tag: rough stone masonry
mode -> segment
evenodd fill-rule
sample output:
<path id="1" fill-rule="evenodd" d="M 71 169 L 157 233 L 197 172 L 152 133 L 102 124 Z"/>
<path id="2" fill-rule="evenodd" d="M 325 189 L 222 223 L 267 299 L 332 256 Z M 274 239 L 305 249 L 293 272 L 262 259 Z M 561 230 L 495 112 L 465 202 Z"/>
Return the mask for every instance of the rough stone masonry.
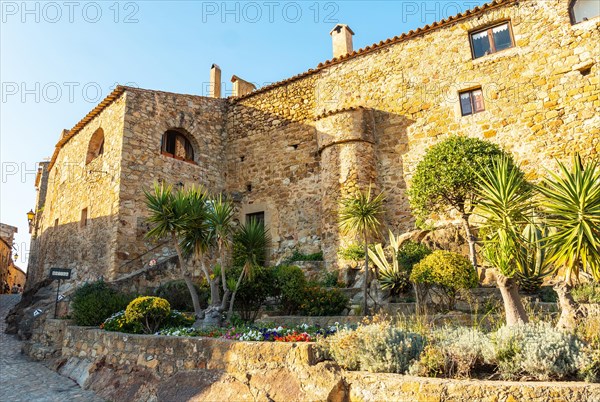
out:
<path id="1" fill-rule="evenodd" d="M 235 75 L 239 96 L 220 98 L 220 85 L 214 81 L 210 97 L 119 87 L 76 125 L 62 133 L 50 162 L 41 166 L 36 183 L 39 190 L 33 232 L 28 288 L 46 277 L 50 267 L 73 268 L 75 282 L 103 277 L 111 281 L 172 254 L 169 248 L 148 242 L 144 193 L 156 180 L 180 186 L 204 184 L 211 192 L 224 192 L 236 201 L 240 222 L 249 214 L 262 213 L 273 238 L 272 260 L 276 262 L 294 250 L 309 253 L 323 250 L 328 268 L 342 267 L 336 250 L 349 241 L 338 231 L 337 212 L 340 197 L 371 185 L 387 194 L 385 226 L 398 234 L 415 226 L 406 195 L 415 166 L 430 146 L 453 134 L 488 139 L 513 154 L 533 179 L 556 167 L 555 158 L 567 162 L 574 151 L 591 158 L 600 154 L 600 18 L 596 15 L 579 22 L 573 19 L 577 0 L 497 0 L 486 5 L 356 51 L 352 50 L 352 31 L 343 24 L 331 30 L 336 57 L 292 78 L 258 89 Z M 220 68 L 214 64 L 210 75 L 220 82 Z M 480 55 L 482 39 L 490 48 Z"/>

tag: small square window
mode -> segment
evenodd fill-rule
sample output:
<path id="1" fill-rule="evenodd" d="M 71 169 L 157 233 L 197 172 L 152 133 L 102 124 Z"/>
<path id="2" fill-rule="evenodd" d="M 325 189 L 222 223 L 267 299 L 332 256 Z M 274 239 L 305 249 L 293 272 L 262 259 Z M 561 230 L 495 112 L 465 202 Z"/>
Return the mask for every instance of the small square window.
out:
<path id="1" fill-rule="evenodd" d="M 82 209 L 81 214 L 80 227 L 86 227 L 87 225 L 88 210 L 89 209 L 86 208 Z"/>
<path id="2" fill-rule="evenodd" d="M 459 93 L 461 108 L 462 117 L 463 116 L 474 114 L 485 110 L 482 90 L 479 88 Z"/>
<path id="3" fill-rule="evenodd" d="M 57 228 L 59 224 L 59 220 L 57 217 L 54 222 L 54 227 Z"/>
<path id="4" fill-rule="evenodd" d="M 263 224 L 264 226 L 265 220 L 265 215 L 264 211 L 260 211 L 262 212 L 258 212 L 247 214 L 246 215 L 246 223 L 248 223 L 253 220 L 254 220 Z"/>
<path id="5" fill-rule="evenodd" d="M 505 23 L 484 29 L 470 34 L 470 38 L 473 56 L 474 59 L 478 58 L 510 48 L 514 46 L 511 26 L 509 22 L 505 22 Z"/>

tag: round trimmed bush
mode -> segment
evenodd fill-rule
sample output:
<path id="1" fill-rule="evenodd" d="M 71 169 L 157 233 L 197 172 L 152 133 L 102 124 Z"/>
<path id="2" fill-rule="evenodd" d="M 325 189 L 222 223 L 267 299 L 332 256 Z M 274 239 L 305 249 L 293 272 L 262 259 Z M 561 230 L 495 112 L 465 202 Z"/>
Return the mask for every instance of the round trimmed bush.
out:
<path id="1" fill-rule="evenodd" d="M 160 328 L 161 324 L 169 318 L 171 310 L 169 302 L 163 298 L 148 296 L 143 296 L 135 299 L 128 305 L 125 311 L 125 318 L 128 323 L 133 323 L 137 322 L 142 325 L 144 333 L 154 333 Z"/>

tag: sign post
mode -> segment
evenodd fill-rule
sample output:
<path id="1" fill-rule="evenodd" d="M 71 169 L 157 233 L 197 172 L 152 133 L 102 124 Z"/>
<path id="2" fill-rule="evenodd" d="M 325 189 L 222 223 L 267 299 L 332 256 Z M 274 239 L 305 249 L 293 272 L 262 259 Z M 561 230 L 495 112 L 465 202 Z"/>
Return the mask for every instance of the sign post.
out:
<path id="1" fill-rule="evenodd" d="M 57 291 L 56 295 L 55 304 L 54 318 L 57 319 L 57 308 L 58 302 L 65 297 L 60 297 L 60 286 L 61 280 L 66 279 L 71 279 L 71 269 L 61 268 L 50 268 L 50 279 L 57 279 L 58 281 Z"/>

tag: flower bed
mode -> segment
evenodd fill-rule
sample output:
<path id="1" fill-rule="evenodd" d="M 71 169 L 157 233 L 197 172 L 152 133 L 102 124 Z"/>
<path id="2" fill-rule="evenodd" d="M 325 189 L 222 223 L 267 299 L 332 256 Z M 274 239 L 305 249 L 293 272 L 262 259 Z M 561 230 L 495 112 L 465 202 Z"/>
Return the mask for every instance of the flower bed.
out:
<path id="1" fill-rule="evenodd" d="M 340 328 L 347 328 L 346 326 L 340 327 L 337 322 L 335 325 L 323 327 L 315 325 L 302 324 L 294 327 L 272 326 L 236 326 L 229 328 L 205 328 L 207 329 L 189 327 L 167 328 L 158 332 L 157 335 L 180 336 L 198 336 L 245 341 L 274 342 L 313 342 L 331 335 L 337 333 Z"/>

